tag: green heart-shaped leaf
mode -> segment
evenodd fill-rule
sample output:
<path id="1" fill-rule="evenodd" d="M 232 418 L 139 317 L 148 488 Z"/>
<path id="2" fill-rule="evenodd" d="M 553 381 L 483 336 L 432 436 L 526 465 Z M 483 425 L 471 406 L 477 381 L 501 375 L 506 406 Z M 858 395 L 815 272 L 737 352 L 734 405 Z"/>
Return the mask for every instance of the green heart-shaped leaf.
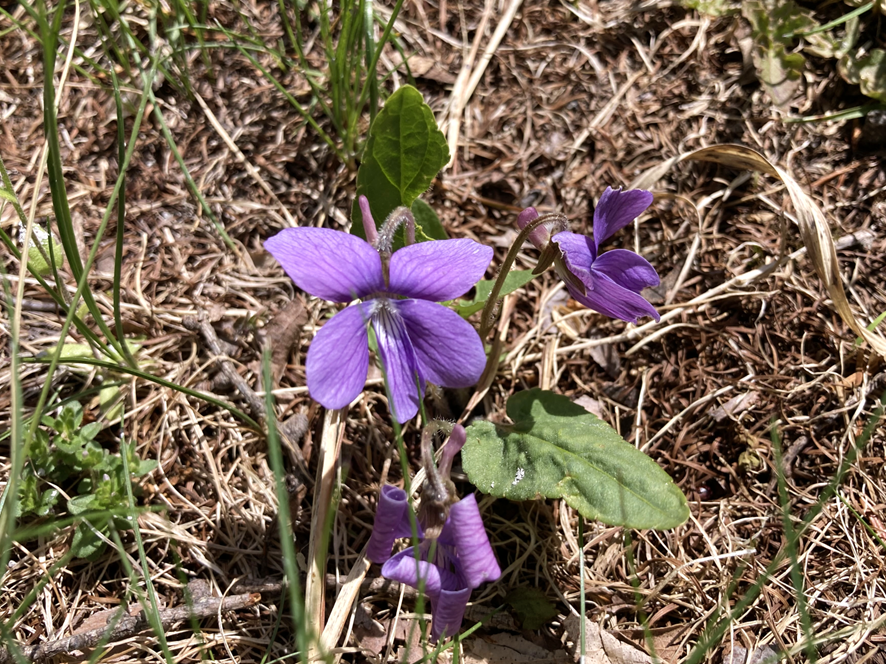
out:
<path id="1" fill-rule="evenodd" d="M 467 430 L 467 441 L 462 451 L 464 468 L 471 482 L 483 493 L 518 501 L 534 499 L 538 497 L 561 498 L 586 518 L 599 520 L 607 524 L 640 529 L 666 529 L 675 527 L 685 522 L 689 514 L 686 498 L 670 477 L 650 458 L 628 443 L 613 429 L 589 412 L 562 396 L 536 389 L 516 393 L 508 400 L 507 411 L 513 425 L 499 425 L 482 421 L 473 423 Z"/>
<path id="2" fill-rule="evenodd" d="M 420 227 L 429 222 L 432 228 L 417 229 L 416 238 L 446 239 L 445 232 L 437 221 L 429 220 L 427 205 L 418 212 L 412 204 L 427 190 L 439 171 L 450 159 L 445 137 L 438 128 L 432 112 L 416 89 L 407 85 L 400 88 L 389 98 L 373 123 L 357 176 L 357 192 L 352 209 L 352 233 L 365 238 L 360 209 L 357 202 L 360 195 L 367 196 L 376 225 L 380 227 L 395 208 L 402 206 L 412 208 Z"/>

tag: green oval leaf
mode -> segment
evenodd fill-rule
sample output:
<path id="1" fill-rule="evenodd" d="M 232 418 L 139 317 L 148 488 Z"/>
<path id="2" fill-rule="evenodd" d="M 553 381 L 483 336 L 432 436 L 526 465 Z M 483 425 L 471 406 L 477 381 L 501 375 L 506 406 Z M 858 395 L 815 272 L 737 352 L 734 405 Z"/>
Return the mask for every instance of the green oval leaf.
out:
<path id="1" fill-rule="evenodd" d="M 483 309 L 490 296 L 494 284 L 494 280 L 480 280 L 475 287 L 475 295 L 472 301 L 457 300 L 455 308 L 456 312 L 466 318 Z M 505 278 L 500 294 L 500 298 L 511 293 L 527 284 L 536 276 L 531 270 L 512 270 Z"/>
<path id="2" fill-rule="evenodd" d="M 690 516 L 686 498 L 670 477 L 650 458 L 628 443 L 613 429 L 595 416 L 565 397 L 537 389 L 516 393 L 508 401 L 507 412 L 514 425 L 498 425 L 483 421 L 473 423 L 467 430 L 467 441 L 462 451 L 464 469 L 472 483 L 483 493 L 520 501 L 542 497 L 563 499 L 586 518 L 599 520 L 607 524 L 640 529 L 668 529 L 682 524 Z"/>
<path id="3" fill-rule="evenodd" d="M 439 171 L 450 159 L 445 137 L 436 124 L 432 111 L 425 103 L 421 95 L 414 87 L 406 85 L 398 89 L 388 100 L 373 122 L 357 176 L 357 192 L 352 209 L 352 233 L 365 238 L 357 199 L 361 195 L 367 196 L 376 225 L 380 226 L 394 209 L 400 206 L 412 208 L 414 214 L 424 216 L 422 220 L 417 219 L 417 225 L 427 224 L 426 208 L 417 213 L 412 204 L 428 189 Z M 442 228 L 437 221 L 438 228 L 417 229 L 417 239 L 424 237 L 440 239 Z"/>

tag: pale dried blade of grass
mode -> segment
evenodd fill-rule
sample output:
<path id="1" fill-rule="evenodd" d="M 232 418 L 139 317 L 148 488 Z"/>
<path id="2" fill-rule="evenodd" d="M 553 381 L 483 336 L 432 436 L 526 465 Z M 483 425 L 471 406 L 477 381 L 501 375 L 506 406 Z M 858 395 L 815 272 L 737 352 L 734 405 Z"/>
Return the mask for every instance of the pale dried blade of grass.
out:
<path id="1" fill-rule="evenodd" d="M 325 529 L 333 496 L 336 477 L 335 469 L 338 458 L 347 418 L 347 408 L 338 410 L 326 410 L 320 444 L 317 474 L 312 511 L 308 559 L 308 570 L 305 594 L 305 614 L 309 622 L 308 631 L 310 635 L 321 635 L 324 628 L 324 601 L 327 542 L 327 533 Z M 322 658 L 323 654 L 317 651 L 317 643 L 312 640 L 308 659 Z"/>
<path id="2" fill-rule="evenodd" d="M 886 356 L 886 339 L 868 330 L 853 312 L 843 287 L 835 245 L 826 219 L 821 209 L 788 172 L 775 165 L 760 153 L 744 146 L 731 144 L 724 144 L 703 148 L 674 157 L 646 171 L 631 183 L 630 188 L 650 188 L 678 163 L 685 161 L 703 161 L 717 163 L 731 167 L 761 172 L 778 178 L 785 186 L 792 201 L 801 237 L 808 254 L 832 301 L 834 308 L 847 325 L 868 343 L 880 356 Z"/>
<path id="3" fill-rule="evenodd" d="M 194 96 L 212 126 L 227 146 L 253 179 L 274 202 L 291 227 L 297 227 L 298 224 L 257 170 L 250 162 L 218 120 L 201 96 L 195 91 Z"/>
<path id="4" fill-rule="evenodd" d="M 510 26 L 523 0 L 511 0 L 496 29 L 486 46 L 476 68 L 472 71 L 466 84 L 460 85 L 467 76 L 467 70 L 463 68 L 456 83 L 456 87 L 453 91 L 453 102 L 450 111 L 447 142 L 449 146 L 450 161 L 447 167 L 453 163 L 457 149 L 460 130 L 461 115 L 471 98 L 488 65 Z M 491 13 L 491 4 L 487 4 L 483 17 L 483 29 Z M 477 30 L 474 47 L 483 36 L 483 30 Z M 472 54 L 476 52 L 472 47 Z"/>
<path id="5" fill-rule="evenodd" d="M 365 557 L 366 549 L 365 547 L 351 569 L 339 592 L 330 614 L 329 619 L 322 633 L 321 640 L 321 652 L 327 652 L 334 648 L 348 619 L 353 604 L 361 590 L 361 586 L 370 567 L 370 561 Z"/>

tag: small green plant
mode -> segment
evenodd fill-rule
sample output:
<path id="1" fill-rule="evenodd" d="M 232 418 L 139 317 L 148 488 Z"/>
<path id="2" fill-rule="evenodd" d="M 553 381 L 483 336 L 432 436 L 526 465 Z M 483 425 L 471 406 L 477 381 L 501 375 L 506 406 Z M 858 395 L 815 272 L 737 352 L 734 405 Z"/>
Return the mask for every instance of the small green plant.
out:
<path id="1" fill-rule="evenodd" d="M 82 407 L 77 401 L 64 406 L 57 417 L 44 416 L 41 421 L 44 427 L 37 429 L 28 453 L 19 491 L 19 517 L 46 517 L 56 513 L 62 495 L 67 495 L 66 510 L 70 517 L 83 517 L 76 527 L 71 548 L 73 556 L 81 558 L 96 558 L 107 546 L 101 535 L 109 535 L 112 518 L 117 529 L 126 529 L 130 527 L 125 518 L 116 518 L 108 512 L 126 504 L 126 483 L 130 481 L 126 476 L 122 454 L 126 454 L 130 475 L 140 477 L 154 469 L 158 463 L 153 460 L 139 460 L 133 444 L 121 443 L 120 453 L 111 453 L 94 440 L 103 427 L 98 421 L 83 424 L 84 414 Z"/>
<path id="2" fill-rule="evenodd" d="M 822 58 L 837 60 L 839 74 L 848 82 L 859 86 L 863 94 L 880 102 L 886 102 L 886 51 L 860 39 L 863 29 L 861 18 L 866 14 L 880 14 L 884 6 L 880 0 L 864 3 L 854 0 L 846 0 L 846 4 L 854 8 L 832 21 L 821 23 L 814 17 L 814 12 L 790 0 L 743 0 L 739 3 L 728 0 L 683 0 L 684 6 L 712 16 L 740 13 L 750 23 L 753 45 L 751 53 L 758 78 L 777 106 L 784 107 L 791 102 L 800 84 L 806 61 L 805 53 Z"/>
<path id="3" fill-rule="evenodd" d="M 360 122 L 368 106 L 371 122 L 375 119 L 378 109 L 380 89 L 377 66 L 380 54 L 388 40 L 402 4 L 402 0 L 397 2 L 379 40 L 375 36 L 376 19 L 372 0 L 346 0 L 338 5 L 338 13 L 335 17 L 327 0 L 321 0 L 318 6 L 308 7 L 296 3 L 294 14 L 295 26 L 285 25 L 286 31 L 300 67 L 324 113 L 328 117 L 341 141 L 344 160 L 351 166 L 362 150 Z M 321 39 L 328 69 L 323 77 L 316 76 L 306 56 L 301 38 L 303 6 L 305 14 L 319 23 Z M 286 22 L 287 13 L 281 2 L 281 14 Z"/>

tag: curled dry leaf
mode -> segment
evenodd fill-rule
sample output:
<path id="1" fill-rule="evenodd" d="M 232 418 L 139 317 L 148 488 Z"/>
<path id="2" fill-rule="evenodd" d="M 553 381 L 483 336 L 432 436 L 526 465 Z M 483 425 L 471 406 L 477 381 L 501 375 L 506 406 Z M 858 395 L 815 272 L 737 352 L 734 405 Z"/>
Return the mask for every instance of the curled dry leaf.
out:
<path id="1" fill-rule="evenodd" d="M 464 642 L 464 664 L 535 664 L 539 663 L 552 664 L 568 664 L 572 660 L 565 650 L 549 650 L 533 643 L 519 635 L 504 633 L 497 633 L 484 638 L 469 639 Z"/>
<path id="2" fill-rule="evenodd" d="M 841 279 L 835 244 L 826 219 L 821 209 L 789 173 L 775 165 L 755 150 L 739 145 L 725 144 L 712 146 L 679 155 L 647 170 L 631 183 L 630 188 L 650 189 L 676 165 L 685 161 L 703 161 L 717 163 L 735 168 L 757 171 L 776 177 L 784 184 L 792 201 L 801 238 L 809 256 L 830 297 L 837 312 L 850 328 L 867 342 L 880 356 L 886 356 L 886 340 L 880 335 L 866 329 L 865 325 L 854 314 L 847 298 Z"/>
<path id="3" fill-rule="evenodd" d="M 583 620 L 578 616 L 572 615 L 565 620 L 563 625 L 569 640 L 574 643 L 573 649 L 575 661 L 581 661 L 585 664 L 652 664 L 653 660 L 648 654 L 629 644 L 623 642 L 608 632 L 600 628 L 598 624 L 590 620 Z M 580 636 L 583 621 L 584 625 L 585 637 L 585 652 L 581 653 Z"/>

